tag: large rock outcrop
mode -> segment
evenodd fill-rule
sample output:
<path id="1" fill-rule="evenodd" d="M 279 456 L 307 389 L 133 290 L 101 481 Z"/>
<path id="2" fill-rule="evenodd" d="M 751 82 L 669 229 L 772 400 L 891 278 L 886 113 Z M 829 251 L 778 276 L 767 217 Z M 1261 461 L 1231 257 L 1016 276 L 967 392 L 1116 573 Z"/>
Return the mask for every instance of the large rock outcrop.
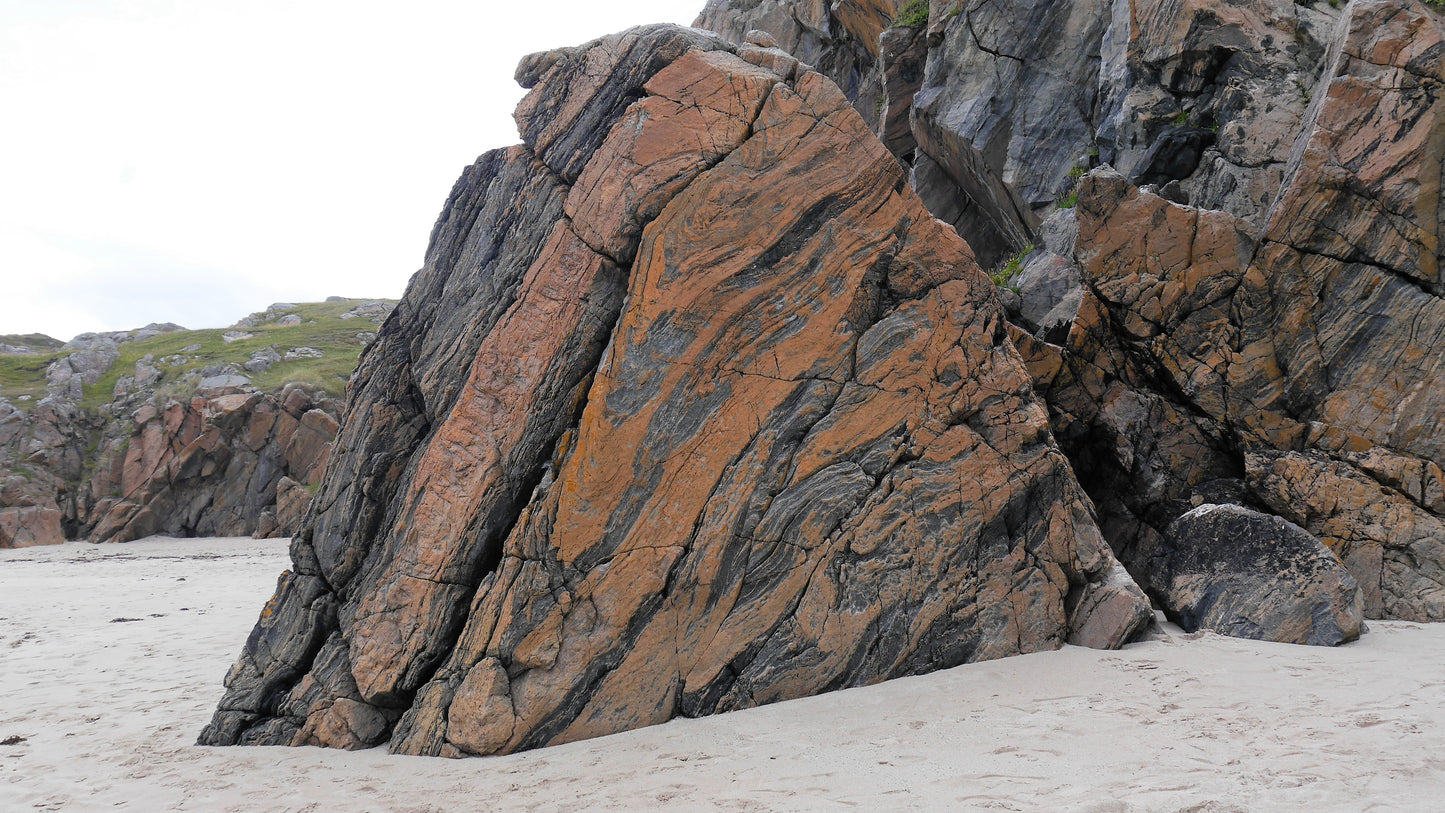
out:
<path id="1" fill-rule="evenodd" d="M 460 178 L 433 233 L 426 263 L 353 377 L 347 419 L 286 573 L 227 679 L 227 692 L 200 742 L 389 746 L 400 753 L 456 756 L 514 751 L 1076 642 L 1117 647 L 1150 621 L 1148 604 L 1107 548 L 1009 336 L 1001 304 L 966 244 L 909 192 L 906 173 L 832 81 L 762 44 L 737 47 L 693 29 L 646 27 L 523 61 L 517 79 L 532 89 L 516 113 L 525 145 L 486 154 Z"/>
<path id="2" fill-rule="evenodd" d="M 1363 590 L 1367 615 L 1418 620 L 1445 620 L 1445 531 L 1440 494 L 1445 387 L 1439 362 L 1445 345 L 1445 304 L 1440 295 L 1439 249 L 1442 110 L 1437 98 L 1445 39 L 1439 17 L 1412 4 L 1362 1 L 1350 4 L 1333 41 L 1319 92 L 1303 123 L 1262 232 L 1246 218 L 1184 206 L 1135 189 L 1119 174 L 1100 172 L 1085 180 L 1080 195 L 1077 257 L 1089 289 L 1065 346 L 1056 353 L 1034 341 L 1026 351 L 1053 408 L 1055 428 L 1105 515 L 1105 530 L 1122 558 L 1138 575 L 1168 522 L 1198 502 L 1239 501 L 1269 510 L 1316 534 L 1350 569 Z"/>
<path id="3" fill-rule="evenodd" d="M 1142 583 L 1164 530 L 1179 516 L 1200 503 L 1236 502 L 1283 517 L 1320 538 L 1352 570 L 1372 617 L 1445 620 L 1445 506 L 1441 499 L 1445 405 L 1442 401 L 1440 231 L 1442 27 L 1440 13 L 1418 0 L 1356 0 L 1341 7 L 1276 0 L 1113 0 L 931 2 L 924 79 L 912 98 L 913 186 L 975 246 L 995 246 L 994 257 L 1026 240 L 1045 244 L 998 276 L 1010 305 L 1012 334 L 1049 405 L 1053 430 L 1099 510 L 1110 545 Z M 1077 229 L 1060 241 L 1056 201 Z M 1102 163 L 1112 166 L 1075 186 L 1080 175 Z M 772 32 L 772 15 L 749 23 Z M 703 22 L 721 18 L 712 4 Z"/>

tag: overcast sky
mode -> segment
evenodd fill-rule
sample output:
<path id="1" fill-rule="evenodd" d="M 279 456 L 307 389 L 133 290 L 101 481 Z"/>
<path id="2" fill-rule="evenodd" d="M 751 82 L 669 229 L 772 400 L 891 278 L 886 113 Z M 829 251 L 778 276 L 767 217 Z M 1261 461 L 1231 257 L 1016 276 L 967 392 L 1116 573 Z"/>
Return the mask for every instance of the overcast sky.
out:
<path id="1" fill-rule="evenodd" d="M 0 0 L 0 333 L 44 332 L 64 340 L 85 331 L 125 329 L 168 320 L 194 328 L 224 326 L 275 301 L 314 301 L 330 296 L 397 297 L 421 262 L 431 226 L 460 170 L 485 150 L 519 142 L 510 113 L 523 92 L 511 80 L 516 61 L 527 53 L 581 42 L 643 22 L 691 22 L 705 0 L 551 0 L 547 2 L 306 0 Z"/>

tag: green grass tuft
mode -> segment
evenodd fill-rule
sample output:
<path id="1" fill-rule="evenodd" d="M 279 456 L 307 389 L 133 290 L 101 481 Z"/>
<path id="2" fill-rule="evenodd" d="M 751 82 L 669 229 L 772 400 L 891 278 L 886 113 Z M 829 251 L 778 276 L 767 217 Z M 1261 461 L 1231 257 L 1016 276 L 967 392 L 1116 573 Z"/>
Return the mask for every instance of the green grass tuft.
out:
<path id="1" fill-rule="evenodd" d="M 1009 287 L 1010 282 L 1020 273 L 1023 261 L 1028 256 L 1036 249 L 1033 245 L 1027 245 L 1016 254 L 994 268 L 989 275 L 991 281 L 999 288 Z"/>
<path id="2" fill-rule="evenodd" d="M 891 21 L 889 27 L 894 28 L 904 27 L 915 28 L 927 26 L 929 18 L 929 4 L 924 0 L 910 0 L 900 8 Z"/>
<path id="3" fill-rule="evenodd" d="M 46 396 L 46 370 L 50 363 L 64 354 L 60 353 L 48 353 L 33 355 L 0 356 L 0 393 L 16 407 L 26 412 L 38 401 Z M 27 395 L 28 399 L 22 400 Z"/>

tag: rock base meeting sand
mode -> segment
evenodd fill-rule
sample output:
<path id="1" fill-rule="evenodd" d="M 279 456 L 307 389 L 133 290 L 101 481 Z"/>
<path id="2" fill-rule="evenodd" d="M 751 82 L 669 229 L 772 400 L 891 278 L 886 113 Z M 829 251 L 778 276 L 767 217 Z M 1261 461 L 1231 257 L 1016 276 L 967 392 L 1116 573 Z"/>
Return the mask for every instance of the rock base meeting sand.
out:
<path id="1" fill-rule="evenodd" d="M 1242 641 L 1206 633 L 1187 636 L 1167 623 L 1155 638 L 1114 653 L 1077 648 L 993 661 L 878 685 L 503 757 L 450 760 L 312 748 L 207 748 L 191 745 L 208 718 L 236 649 L 287 563 L 285 540 L 153 538 L 125 545 L 81 544 L 0 552 L 0 743 L 0 790 L 0 810 L 394 811 L 639 809 L 806 810 L 822 809 L 1076 810 L 1080 811 L 1439 810 L 1445 768 L 1445 625 L 1374 621 L 1360 641 L 1334 649 Z"/>

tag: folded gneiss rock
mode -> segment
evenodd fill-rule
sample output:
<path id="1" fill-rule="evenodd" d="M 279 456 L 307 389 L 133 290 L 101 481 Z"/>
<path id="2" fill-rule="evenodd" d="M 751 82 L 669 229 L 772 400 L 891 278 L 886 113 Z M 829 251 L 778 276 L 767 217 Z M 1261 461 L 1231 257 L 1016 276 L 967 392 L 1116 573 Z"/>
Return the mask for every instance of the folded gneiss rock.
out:
<path id="1" fill-rule="evenodd" d="M 517 112 L 526 145 L 486 154 L 461 177 L 434 232 L 427 260 L 352 379 L 347 420 L 279 588 L 248 641 L 202 743 L 314 744 L 453 756 L 508 752 L 802 696 L 1075 642 L 1118 647 L 1150 622 L 1148 603 L 1108 550 L 1008 334 L 1000 303 L 966 243 L 908 190 L 905 172 L 830 80 L 765 47 L 736 47 L 696 30 L 656 25 L 525 60 L 517 76 L 533 89 Z"/>

